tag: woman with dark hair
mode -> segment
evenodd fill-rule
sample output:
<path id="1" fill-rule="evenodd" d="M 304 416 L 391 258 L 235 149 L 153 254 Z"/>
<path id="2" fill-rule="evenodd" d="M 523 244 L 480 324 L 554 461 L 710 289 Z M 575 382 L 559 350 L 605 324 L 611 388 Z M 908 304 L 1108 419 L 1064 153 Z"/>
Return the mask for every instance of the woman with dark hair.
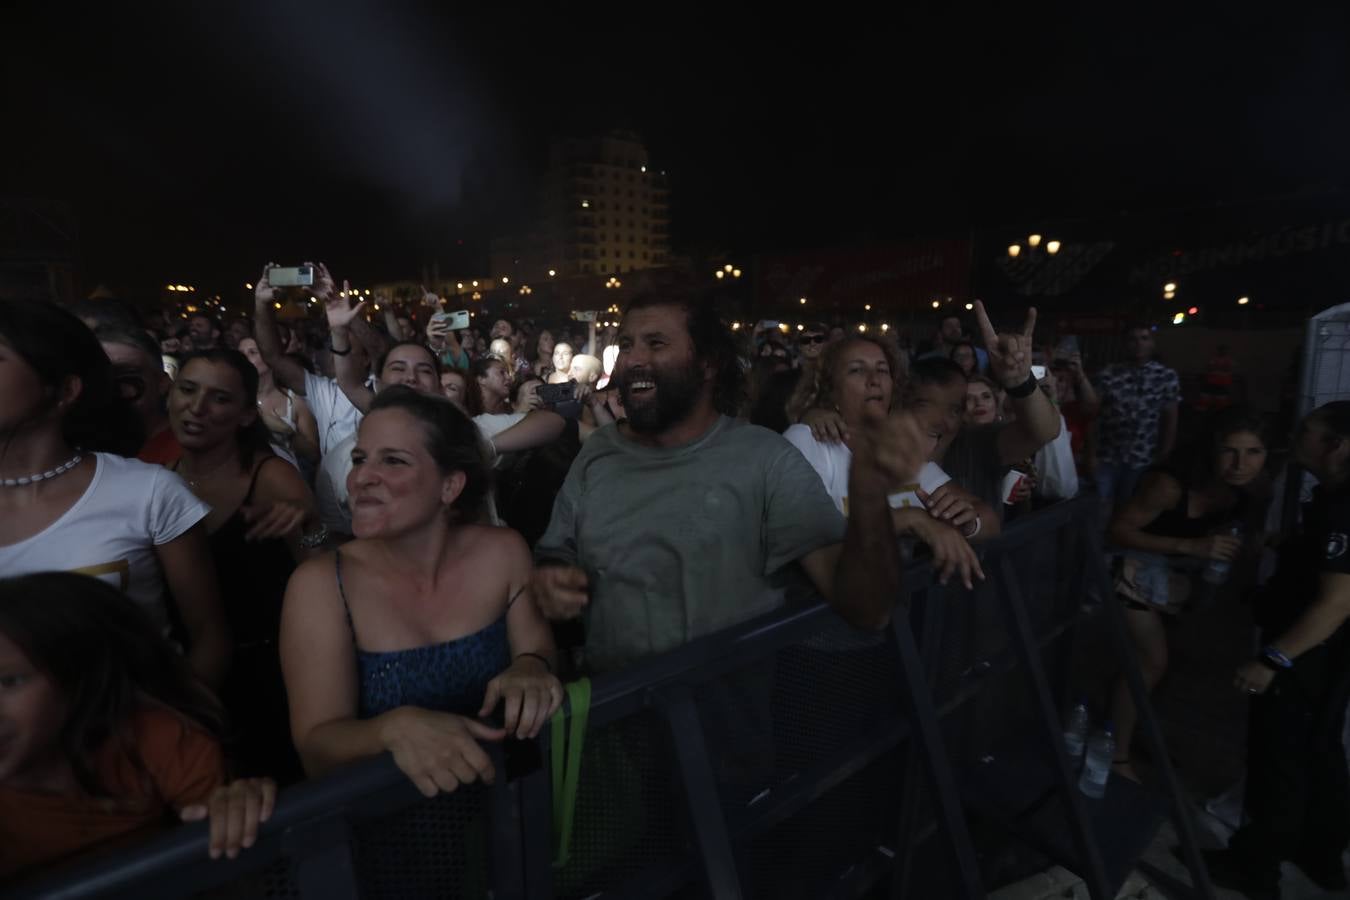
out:
<path id="1" fill-rule="evenodd" d="M 312 472 L 320 460 L 318 428 L 317 423 L 304 398 L 292 390 L 277 384 L 253 337 L 249 336 L 241 339 L 237 348 L 257 370 L 259 378 L 257 407 L 262 421 L 270 434 L 274 452 L 299 468 L 303 465 L 303 471 Z"/>
<path id="2" fill-rule="evenodd" d="M 482 414 L 482 401 L 476 378 L 472 377 L 467 369 L 448 368 L 442 371 L 440 378 L 443 394 L 470 417 Z"/>
<path id="3" fill-rule="evenodd" d="M 1276 897 L 1284 859 L 1294 863 L 1323 890 L 1343 893 L 1347 884 L 1343 855 L 1350 838 L 1350 783 L 1344 739 L 1347 704 L 1350 699 L 1350 541 L 1350 402 L 1335 401 L 1314 409 L 1298 427 L 1292 447 L 1293 461 L 1318 480 L 1311 501 L 1302 507 L 1299 528 L 1282 543 L 1274 576 L 1257 597 L 1256 610 L 1262 648 L 1235 671 L 1233 687 L 1249 698 L 1245 823 L 1231 838 L 1225 850 L 1204 853 L 1215 884 L 1240 890 L 1250 897 Z"/>
<path id="4" fill-rule="evenodd" d="M 179 478 L 160 466 L 129 459 L 141 446 L 139 420 L 112 380 L 109 359 L 94 334 L 70 313 L 50 303 L 0 302 L 0 576 L 9 577 L 50 570 L 76 571 L 109 580 L 143 608 L 166 635 L 172 622 L 168 599 L 185 631 L 189 660 L 195 672 L 211 685 L 220 685 L 228 663 L 229 639 L 202 521 L 209 511 Z"/>
<path id="5" fill-rule="evenodd" d="M 294 467 L 271 452 L 271 436 L 257 412 L 258 372 L 243 354 L 232 350 L 211 350 L 188 354 L 170 395 L 169 416 L 183 454 L 172 466 L 211 509 L 205 523 L 234 644 L 232 670 L 222 694 L 240 738 L 234 757 L 240 770 L 247 774 L 274 773 L 285 782 L 297 779 L 301 771 L 292 751 L 277 646 L 284 589 L 296 563 L 325 542 L 326 534 L 318 523 L 312 493 Z"/>
<path id="6" fill-rule="evenodd" d="M 948 357 L 958 365 L 966 376 L 971 379 L 980 374 L 978 358 L 974 344 L 969 341 L 961 341 L 952 346 Z"/>
<path id="7" fill-rule="evenodd" d="M 536 339 L 533 361 L 533 373 L 540 379 L 547 380 L 554 371 L 553 356 L 555 348 L 555 340 L 550 330 L 542 329 Z"/>
<path id="8" fill-rule="evenodd" d="M 0 836 L 0 878 L 7 878 L 91 847 L 177 820 L 211 819 L 211 856 L 234 856 L 254 841 L 258 823 L 269 818 L 277 789 L 270 779 L 250 779 L 227 786 L 218 736 L 222 726 L 219 705 L 140 609 L 114 588 L 92 577 L 51 572 L 0 581 Z"/>
<path id="9" fill-rule="evenodd" d="M 1136 491 L 1112 520 L 1108 534 L 1110 542 L 1124 551 L 1117 560 L 1116 594 L 1126 608 L 1126 620 L 1142 674 L 1151 691 L 1167 671 L 1168 657 L 1165 616 L 1176 616 L 1186 608 L 1193 576 L 1211 562 L 1230 567 L 1245 545 L 1258 546 L 1268 486 L 1263 476 L 1267 457 L 1266 426 L 1262 418 L 1237 408 L 1216 416 L 1197 443 L 1174 457 L 1172 462 L 1145 472 Z M 1136 779 L 1129 759 L 1137 712 L 1123 677 L 1115 687 L 1112 720 L 1117 728 L 1117 772 Z"/>
<path id="10" fill-rule="evenodd" d="M 490 491 L 490 474 L 474 423 L 446 400 L 395 386 L 380 393 L 360 428 L 348 482 L 355 540 L 329 555 L 302 564 L 288 586 L 282 626 L 282 655 L 296 746 L 309 774 L 318 774 L 351 760 L 391 750 L 396 763 L 427 797 L 494 774 L 478 741 L 533 737 L 561 702 L 561 685 L 553 675 L 554 651 L 551 633 L 528 590 L 532 564 L 528 547 L 514 531 L 477 524 Z M 503 728 L 481 722 L 504 704 Z"/>
<path id="11" fill-rule="evenodd" d="M 482 415 L 499 415 L 511 413 L 510 399 L 512 376 L 508 367 L 501 359 L 489 356 L 474 361 L 470 371 L 479 388 L 482 404 Z"/>

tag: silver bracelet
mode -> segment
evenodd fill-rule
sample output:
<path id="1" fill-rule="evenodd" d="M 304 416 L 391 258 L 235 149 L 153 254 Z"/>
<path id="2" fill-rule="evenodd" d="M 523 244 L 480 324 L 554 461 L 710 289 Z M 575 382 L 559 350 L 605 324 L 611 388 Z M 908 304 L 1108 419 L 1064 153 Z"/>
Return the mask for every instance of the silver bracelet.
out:
<path id="1" fill-rule="evenodd" d="M 317 531 L 302 535 L 300 539 L 300 545 L 305 549 L 316 549 L 324 545 L 330 535 L 325 525 L 321 525 Z"/>
<path id="2" fill-rule="evenodd" d="M 978 513 L 975 520 L 975 529 L 969 534 L 962 534 L 962 536 L 968 540 L 972 539 L 979 534 L 982 526 L 982 521 Z"/>

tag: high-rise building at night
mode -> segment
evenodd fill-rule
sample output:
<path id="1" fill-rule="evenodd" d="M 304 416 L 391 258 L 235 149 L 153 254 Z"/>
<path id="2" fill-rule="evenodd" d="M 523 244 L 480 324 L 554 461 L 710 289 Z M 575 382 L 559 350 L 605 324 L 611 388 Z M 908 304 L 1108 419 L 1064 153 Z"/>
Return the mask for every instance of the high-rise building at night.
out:
<path id="1" fill-rule="evenodd" d="M 542 280 L 552 271 L 559 277 L 617 274 L 666 265 L 669 260 L 669 197 L 665 173 L 650 163 L 646 147 L 634 133 L 618 131 L 600 137 L 555 140 L 551 146 L 549 164 L 543 179 L 535 217 L 519 233 L 492 241 L 490 266 L 493 276 L 505 275 L 526 280 Z"/>

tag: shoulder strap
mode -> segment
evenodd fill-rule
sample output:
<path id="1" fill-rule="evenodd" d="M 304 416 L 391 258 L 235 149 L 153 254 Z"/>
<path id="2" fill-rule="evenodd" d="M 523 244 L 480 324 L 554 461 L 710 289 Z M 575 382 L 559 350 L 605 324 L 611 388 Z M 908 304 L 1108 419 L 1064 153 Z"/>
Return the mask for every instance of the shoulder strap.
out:
<path id="1" fill-rule="evenodd" d="M 260 474 L 267 463 L 274 459 L 279 459 L 279 457 L 269 456 L 256 465 L 253 472 L 248 491 L 244 500 L 243 505 L 250 505 L 253 501 L 253 497 Z"/>
<path id="2" fill-rule="evenodd" d="M 352 637 L 353 647 L 357 646 L 356 638 L 353 621 L 342 577 L 341 552 L 338 548 L 334 553 L 335 573 L 339 594 L 343 604 L 345 617 Z"/>

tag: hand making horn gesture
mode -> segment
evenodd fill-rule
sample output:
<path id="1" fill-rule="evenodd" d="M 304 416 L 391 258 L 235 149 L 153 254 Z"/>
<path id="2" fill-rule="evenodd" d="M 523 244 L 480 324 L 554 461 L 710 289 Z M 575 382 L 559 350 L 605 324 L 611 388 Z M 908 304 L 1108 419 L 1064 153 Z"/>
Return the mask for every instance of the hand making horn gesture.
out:
<path id="1" fill-rule="evenodd" d="M 977 321 L 985 348 L 988 354 L 990 374 L 1007 389 L 1015 389 L 1026 383 L 1031 376 L 1031 366 L 1034 330 L 1037 316 L 1035 307 L 1029 308 L 1025 322 L 1020 333 L 1016 332 L 999 334 L 995 331 L 982 302 L 977 300 L 975 306 Z"/>

